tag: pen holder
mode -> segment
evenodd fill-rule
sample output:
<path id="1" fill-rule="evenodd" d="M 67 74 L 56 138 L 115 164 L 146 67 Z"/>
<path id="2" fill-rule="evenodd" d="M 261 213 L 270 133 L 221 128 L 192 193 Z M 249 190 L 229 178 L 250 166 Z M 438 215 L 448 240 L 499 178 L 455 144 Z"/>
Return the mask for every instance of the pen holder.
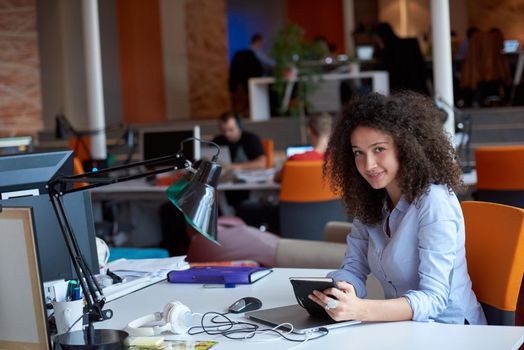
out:
<path id="1" fill-rule="evenodd" d="M 56 301 L 52 302 L 57 330 L 57 334 L 61 334 L 70 331 L 77 331 L 83 329 L 83 320 L 81 319 L 83 312 L 84 303 L 83 299 L 72 301 L 66 301 L 58 302 Z"/>

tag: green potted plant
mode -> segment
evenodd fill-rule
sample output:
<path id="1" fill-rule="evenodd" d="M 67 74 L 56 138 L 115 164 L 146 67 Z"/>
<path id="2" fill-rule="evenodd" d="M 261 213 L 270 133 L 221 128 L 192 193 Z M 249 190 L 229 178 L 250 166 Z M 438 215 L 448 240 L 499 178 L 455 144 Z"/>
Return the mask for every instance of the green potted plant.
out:
<path id="1" fill-rule="evenodd" d="M 305 40 L 303 28 L 294 23 L 288 23 L 279 31 L 274 41 L 272 48 L 272 55 L 275 60 L 275 65 L 273 68 L 273 75 L 275 79 L 275 88 L 279 101 L 284 101 L 280 105 L 280 113 L 284 114 L 288 113 L 295 116 L 301 116 L 305 115 L 306 110 L 311 111 L 312 107 L 307 98 L 315 88 L 316 84 L 320 79 L 321 69 L 320 61 L 329 54 L 328 49 L 324 43 L 320 41 L 316 41 L 310 42 Z M 296 94 L 295 99 L 291 100 L 291 91 L 293 86 L 288 82 L 296 78 Z"/>

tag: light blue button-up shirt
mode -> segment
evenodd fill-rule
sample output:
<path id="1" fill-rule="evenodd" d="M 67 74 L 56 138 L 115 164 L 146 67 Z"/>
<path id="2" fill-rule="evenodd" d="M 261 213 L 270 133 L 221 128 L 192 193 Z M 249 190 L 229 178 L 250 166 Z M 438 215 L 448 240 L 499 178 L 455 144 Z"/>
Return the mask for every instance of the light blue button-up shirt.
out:
<path id="1" fill-rule="evenodd" d="M 346 240 L 348 245 L 341 269 L 328 274 L 335 279 L 346 281 L 354 286 L 359 297 L 366 297 L 365 282 L 368 274 L 372 272 L 382 285 L 386 299 L 402 297 L 406 297 L 413 310 L 413 320 L 464 324 L 465 319 L 471 324 L 486 324 L 485 316 L 475 296 L 467 269 L 465 253 L 465 238 L 464 221 L 458 198 L 443 185 L 432 185 L 429 192 L 410 204 L 402 197 L 390 214 L 384 206 L 384 219 L 377 225 L 364 225 L 355 219 L 351 233 Z M 388 214 L 391 238 L 386 236 L 386 225 Z"/>

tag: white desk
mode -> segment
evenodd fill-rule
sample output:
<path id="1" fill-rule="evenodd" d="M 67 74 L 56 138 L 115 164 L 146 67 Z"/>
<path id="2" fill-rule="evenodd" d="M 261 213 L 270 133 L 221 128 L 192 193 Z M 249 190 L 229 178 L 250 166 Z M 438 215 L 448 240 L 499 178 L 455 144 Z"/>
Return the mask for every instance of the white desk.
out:
<path id="1" fill-rule="evenodd" d="M 462 176 L 463 181 L 465 186 L 476 186 L 477 182 L 477 174 L 475 169 L 474 168 L 471 172 L 465 173 Z"/>
<path id="2" fill-rule="evenodd" d="M 135 228 L 134 232 L 148 232 L 148 235 L 132 234 L 130 238 L 132 243 L 138 246 L 151 246 L 157 244 L 161 239 L 160 235 L 161 229 L 158 213 L 161 204 L 168 201 L 166 194 L 167 186 L 157 186 L 149 184 L 143 179 L 138 179 L 125 182 L 116 183 L 106 186 L 94 188 L 90 190 L 92 196 L 94 213 L 96 219 L 100 220 L 102 216 L 102 212 L 101 201 L 108 200 L 115 200 L 129 203 L 126 208 L 128 213 L 128 220 Z M 224 215 L 234 215 L 234 210 L 228 205 L 224 191 L 250 190 L 254 196 L 260 196 L 265 195 L 277 196 L 281 185 L 272 181 L 260 183 L 239 183 L 230 181 L 218 184 L 218 203 Z"/>
<path id="3" fill-rule="evenodd" d="M 118 199 L 125 200 L 147 200 L 166 199 L 165 193 L 167 189 L 167 186 L 157 186 L 149 184 L 143 178 L 126 182 L 117 183 L 106 186 L 94 188 L 90 190 L 94 200 Z M 280 188 L 280 184 L 271 181 L 260 183 L 241 183 L 228 181 L 228 182 L 219 183 L 217 190 L 222 191 L 249 190 L 255 190 L 262 191 L 271 190 L 278 191 Z"/>
<path id="4" fill-rule="evenodd" d="M 260 78 L 252 78 L 248 80 L 248 84 L 250 108 L 250 118 L 256 121 L 269 120 L 270 118 L 269 91 L 268 86 L 276 81 L 273 77 L 262 77 Z M 372 91 L 384 94 L 389 94 L 389 74 L 385 71 L 362 71 L 364 72 L 350 73 L 330 73 L 319 75 L 318 78 L 320 82 L 325 81 L 334 81 L 350 79 L 372 79 Z M 296 78 L 289 81 L 292 82 L 296 81 Z"/>
<path id="5" fill-rule="evenodd" d="M 447 325 L 436 323 L 409 322 L 369 323 L 332 330 L 326 337 L 301 345 L 299 349 L 363 349 L 372 350 L 399 349 L 408 350 L 431 349 L 446 350 L 479 349 L 516 350 L 524 341 L 524 327 Z M 161 310 L 168 301 L 178 300 L 184 303 L 194 312 L 203 313 L 209 311 L 223 312 L 228 306 L 241 297 L 252 296 L 259 298 L 263 303 L 263 308 L 282 306 L 296 303 L 288 277 L 293 276 L 324 276 L 329 270 L 311 269 L 276 269 L 273 273 L 252 285 L 240 285 L 233 289 L 204 289 L 200 284 L 172 284 L 162 282 L 108 303 L 106 307 L 115 311 L 112 319 L 95 325 L 99 328 L 109 328 L 122 329 L 130 321 L 143 315 Z M 213 349 L 266 349 L 270 347 L 274 350 L 290 348 L 297 344 L 282 340 L 263 342 L 255 340 L 233 341 L 220 336 L 186 336 L 167 336 L 174 339 L 214 340 L 219 342 Z"/>

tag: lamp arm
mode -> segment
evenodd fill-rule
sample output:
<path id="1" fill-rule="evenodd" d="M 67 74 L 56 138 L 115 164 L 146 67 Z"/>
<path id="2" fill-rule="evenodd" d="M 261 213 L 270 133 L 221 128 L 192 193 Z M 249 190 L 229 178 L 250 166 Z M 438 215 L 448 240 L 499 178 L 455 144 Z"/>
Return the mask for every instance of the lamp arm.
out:
<path id="1" fill-rule="evenodd" d="M 156 158 L 149 160 L 131 163 L 123 165 L 111 167 L 92 172 L 88 172 L 71 176 L 64 176 L 58 177 L 50 181 L 47 185 L 48 189 L 53 189 L 61 195 L 107 185 L 119 182 L 123 182 L 171 171 L 175 171 L 183 169 L 192 169 L 192 163 L 180 152 L 172 155 Z M 109 176 L 112 173 L 122 170 L 133 169 L 145 166 L 152 166 L 169 163 L 173 164 L 171 166 L 153 170 L 143 171 L 134 175 L 127 175 Z M 68 183 L 85 183 L 75 188 L 67 188 Z M 102 177 L 105 173 L 108 177 Z"/>
<path id="2" fill-rule="evenodd" d="M 89 316 L 89 323 L 108 319 L 112 317 L 112 310 L 109 309 L 102 311 L 105 301 L 102 291 L 100 287 L 86 263 L 84 258 L 79 248 L 78 243 L 67 218 L 60 195 L 50 192 L 49 194 L 53 208 L 63 235 L 70 256 L 77 276 L 82 287 L 86 303 L 86 311 Z"/>
<path id="3" fill-rule="evenodd" d="M 63 196 L 70 193 L 130 180 L 146 177 L 151 175 L 184 169 L 191 169 L 192 163 L 186 159 L 182 153 L 178 153 L 145 161 L 107 168 L 94 172 L 89 172 L 72 176 L 59 176 L 49 181 L 47 185 L 48 193 L 64 239 L 77 276 L 82 287 L 86 301 L 85 311 L 88 315 L 90 327 L 93 322 L 102 321 L 111 318 L 113 314 L 112 309 L 102 310 L 105 304 L 105 300 L 102 290 L 96 281 L 85 260 L 82 254 L 77 241 L 67 217 L 62 200 Z M 173 165 L 159 169 L 142 172 L 134 175 L 114 176 L 109 176 L 110 174 L 120 170 L 136 168 L 143 166 L 164 164 L 169 162 Z M 67 188 L 67 184 L 79 182 L 87 183 L 75 188 Z M 99 177 L 104 174 L 108 177 Z"/>

